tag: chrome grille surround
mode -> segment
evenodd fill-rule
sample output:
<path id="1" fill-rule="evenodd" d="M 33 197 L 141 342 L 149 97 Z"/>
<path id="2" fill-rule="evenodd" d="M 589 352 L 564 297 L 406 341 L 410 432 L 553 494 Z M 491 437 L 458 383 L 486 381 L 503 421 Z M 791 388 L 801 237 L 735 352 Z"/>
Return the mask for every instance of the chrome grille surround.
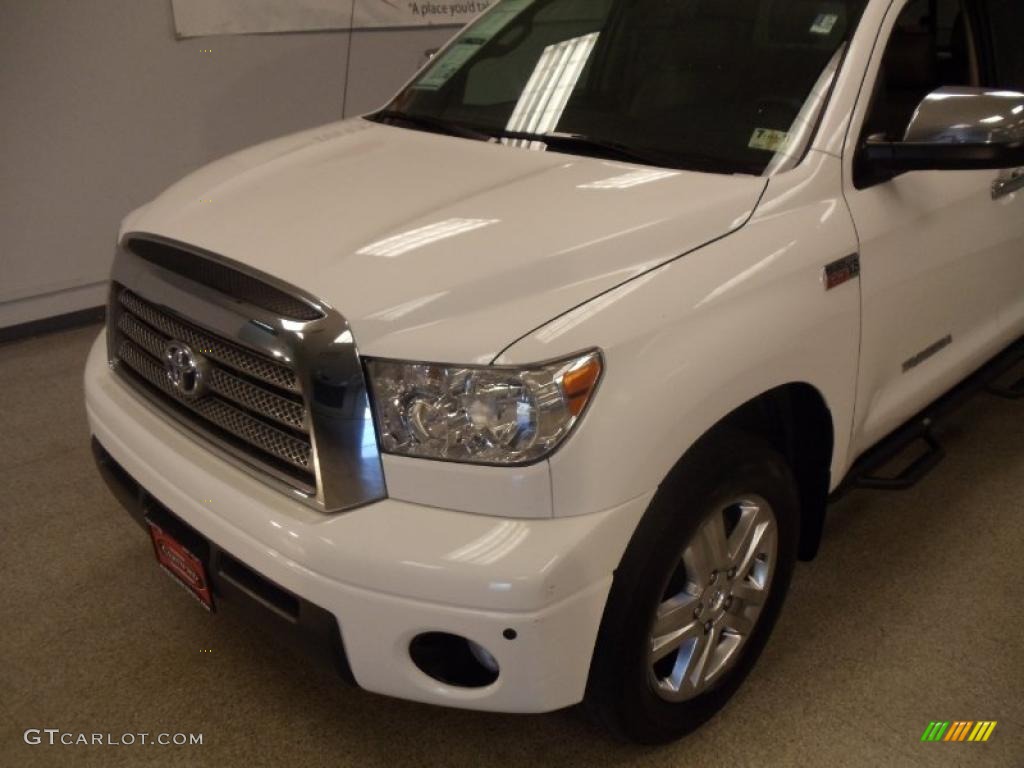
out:
<path id="1" fill-rule="evenodd" d="M 218 271 L 235 270 L 245 277 L 238 282 L 251 285 L 257 280 L 316 309 L 319 318 L 304 323 L 277 316 L 238 297 L 224 294 L 224 285 L 206 286 L 119 247 L 115 260 L 108 314 L 108 351 L 111 365 L 124 381 L 176 424 L 203 438 L 218 453 L 273 486 L 323 512 L 340 512 L 385 498 L 386 490 L 361 362 L 348 323 L 338 312 L 272 277 L 209 252 L 156 236 L 136 233 L 125 236 L 124 242 L 152 241 L 217 265 Z M 203 392 L 184 396 L 171 383 L 164 366 L 164 351 L 170 343 L 185 343 L 202 358 L 205 371 Z"/>

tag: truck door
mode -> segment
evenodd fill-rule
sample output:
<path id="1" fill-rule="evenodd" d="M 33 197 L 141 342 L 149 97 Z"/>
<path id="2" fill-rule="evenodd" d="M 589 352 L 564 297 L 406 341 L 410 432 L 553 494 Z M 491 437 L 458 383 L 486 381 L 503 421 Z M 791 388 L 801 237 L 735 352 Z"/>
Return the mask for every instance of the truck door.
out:
<path id="1" fill-rule="evenodd" d="M 985 7 L 972 0 L 897 0 L 885 21 L 853 119 L 846 154 L 845 192 L 859 235 L 863 308 L 862 351 L 854 429 L 854 455 L 862 452 L 970 374 L 1024 331 L 1024 190 L 993 197 L 994 184 L 1008 175 L 997 171 L 913 171 L 879 183 L 858 174 L 857 152 L 869 136 L 883 135 L 899 142 L 922 98 L 941 86 L 983 86 L 992 78 Z M 1022 5 L 1019 0 L 988 0 L 989 12 L 1001 5 L 1010 16 Z M 1007 41 L 1022 39 L 1019 28 Z"/>

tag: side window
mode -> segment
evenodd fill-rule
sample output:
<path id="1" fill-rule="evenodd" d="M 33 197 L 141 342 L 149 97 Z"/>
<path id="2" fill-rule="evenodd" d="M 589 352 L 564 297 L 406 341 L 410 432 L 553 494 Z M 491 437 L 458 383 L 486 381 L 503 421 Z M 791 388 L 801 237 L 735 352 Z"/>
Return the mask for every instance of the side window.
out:
<path id="1" fill-rule="evenodd" d="M 995 82 L 991 84 L 1001 88 L 1024 91 L 1024 0 L 986 0 L 986 20 L 992 45 L 993 63 Z"/>
<path id="2" fill-rule="evenodd" d="M 882 134 L 889 140 L 901 140 L 913 114 L 925 96 L 941 86 L 966 86 L 979 84 L 976 52 L 964 3 L 959 0 L 912 0 L 901 13 L 890 36 L 876 83 L 871 111 L 865 125 L 864 137 Z M 1023 0 L 1007 0 L 1007 5 L 1019 3 Z"/>

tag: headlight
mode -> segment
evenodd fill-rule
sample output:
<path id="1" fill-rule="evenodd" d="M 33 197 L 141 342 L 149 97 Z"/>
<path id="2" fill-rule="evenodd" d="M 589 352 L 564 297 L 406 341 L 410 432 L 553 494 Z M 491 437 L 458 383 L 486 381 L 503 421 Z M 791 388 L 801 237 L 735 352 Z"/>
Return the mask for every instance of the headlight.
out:
<path id="1" fill-rule="evenodd" d="M 601 355 L 594 351 L 568 360 L 522 368 L 456 366 L 377 360 L 367 362 L 380 438 L 384 452 L 406 456 L 495 465 L 526 464 L 546 457 L 565 439 L 585 409 L 602 373 Z"/>

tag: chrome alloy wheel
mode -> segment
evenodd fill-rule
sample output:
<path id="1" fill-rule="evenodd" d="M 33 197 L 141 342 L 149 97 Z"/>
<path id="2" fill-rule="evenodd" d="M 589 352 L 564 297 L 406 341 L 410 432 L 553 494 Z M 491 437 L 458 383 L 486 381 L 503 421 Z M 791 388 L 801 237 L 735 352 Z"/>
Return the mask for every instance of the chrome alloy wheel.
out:
<path id="1" fill-rule="evenodd" d="M 733 501 L 708 515 L 686 546 L 677 569 L 670 577 L 653 620 L 649 641 L 648 668 L 651 682 L 660 697 L 672 703 L 691 699 L 712 687 L 738 660 L 743 646 L 754 630 L 768 596 L 777 561 L 778 539 L 776 516 L 767 500 L 751 495 Z"/>

